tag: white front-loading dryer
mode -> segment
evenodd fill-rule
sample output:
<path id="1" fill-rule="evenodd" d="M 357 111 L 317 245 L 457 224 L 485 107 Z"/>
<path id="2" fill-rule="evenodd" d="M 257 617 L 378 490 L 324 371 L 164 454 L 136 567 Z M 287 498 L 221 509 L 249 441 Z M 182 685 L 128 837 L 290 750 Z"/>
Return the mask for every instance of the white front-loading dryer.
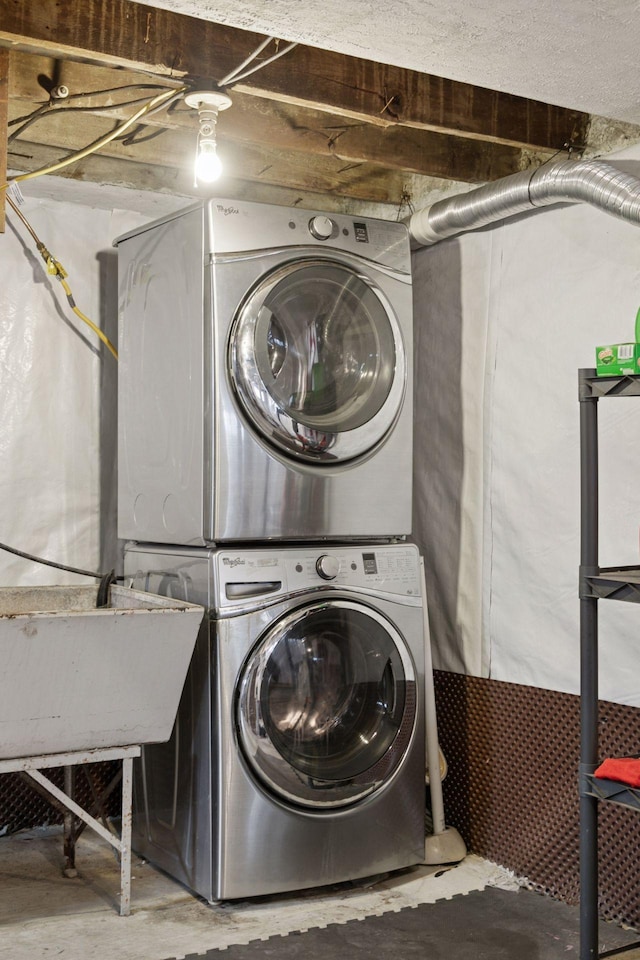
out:
<path id="1" fill-rule="evenodd" d="M 272 539 L 293 540 L 397 537 L 410 533 L 412 442 L 412 303 L 408 234 L 403 224 L 252 203 L 210 200 L 119 238 L 119 536 L 144 541 L 189 544 Z"/>
<path id="2" fill-rule="evenodd" d="M 125 572 L 138 587 L 201 602 L 210 610 L 198 641 L 170 742 L 145 748 L 135 775 L 134 847 L 138 852 L 208 900 L 235 899 L 344 881 L 421 863 L 424 856 L 424 683 L 423 614 L 417 550 L 410 544 L 334 547 L 326 554 L 316 546 L 229 550 L 129 547 L 125 555 Z"/>

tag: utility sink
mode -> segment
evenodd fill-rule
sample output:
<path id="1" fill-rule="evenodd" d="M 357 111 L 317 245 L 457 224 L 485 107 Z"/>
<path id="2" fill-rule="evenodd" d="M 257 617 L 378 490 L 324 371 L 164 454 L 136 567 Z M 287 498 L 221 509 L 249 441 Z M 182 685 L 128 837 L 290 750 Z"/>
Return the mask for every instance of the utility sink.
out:
<path id="1" fill-rule="evenodd" d="M 168 741 L 204 611 L 204 607 L 115 585 L 111 586 L 109 605 L 96 609 L 98 586 L 71 587 L 0 587 L 0 759 L 4 759 Z"/>

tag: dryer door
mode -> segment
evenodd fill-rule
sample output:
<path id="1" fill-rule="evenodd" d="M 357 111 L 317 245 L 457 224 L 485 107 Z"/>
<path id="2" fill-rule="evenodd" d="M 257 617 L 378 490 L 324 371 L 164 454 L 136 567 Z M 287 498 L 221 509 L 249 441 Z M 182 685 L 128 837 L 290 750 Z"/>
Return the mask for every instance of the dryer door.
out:
<path id="1" fill-rule="evenodd" d="M 237 722 L 242 752 L 253 773 L 265 787 L 291 803 L 316 809 L 348 805 L 380 789 L 393 775 L 406 755 L 416 723 L 417 697 L 415 673 L 411 657 L 399 632 L 378 612 L 362 604 L 342 599 L 314 603 L 289 613 L 268 630 L 250 656 L 241 674 L 237 694 Z"/>
<path id="2" fill-rule="evenodd" d="M 387 435 L 400 411 L 405 390 L 406 362 L 400 330 L 392 308 L 380 290 L 367 278 L 345 265 L 331 260 L 309 259 L 288 263 L 264 278 L 243 303 L 233 326 L 229 348 L 230 372 L 236 395 L 253 428 L 268 442 L 297 459 L 316 464 L 348 460 L 365 455 Z"/>

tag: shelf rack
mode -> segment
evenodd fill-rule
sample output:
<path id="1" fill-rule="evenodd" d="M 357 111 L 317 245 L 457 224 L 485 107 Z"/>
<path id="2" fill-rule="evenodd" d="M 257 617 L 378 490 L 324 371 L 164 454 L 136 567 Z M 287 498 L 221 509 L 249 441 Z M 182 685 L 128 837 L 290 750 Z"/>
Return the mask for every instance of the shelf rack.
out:
<path id="1" fill-rule="evenodd" d="M 599 762 L 598 749 L 598 600 L 609 599 L 640 603 L 640 567 L 628 566 L 601 568 L 598 564 L 598 518 L 599 514 L 598 471 L 598 400 L 605 397 L 640 396 L 640 376 L 598 377 L 594 369 L 580 369 L 579 374 L 581 505 L 581 549 L 579 587 L 580 603 L 580 714 L 581 736 L 579 788 L 580 804 L 580 960 L 596 960 L 598 953 L 598 874 L 597 819 L 598 806 L 601 801 L 617 803 L 640 811 L 640 791 L 614 781 L 596 778 L 593 774 Z"/>

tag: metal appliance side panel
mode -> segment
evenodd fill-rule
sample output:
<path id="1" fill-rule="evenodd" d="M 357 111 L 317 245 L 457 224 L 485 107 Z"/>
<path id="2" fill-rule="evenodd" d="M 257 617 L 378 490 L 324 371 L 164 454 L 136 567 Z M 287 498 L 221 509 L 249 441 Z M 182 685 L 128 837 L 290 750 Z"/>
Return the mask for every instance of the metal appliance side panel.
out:
<path id="1" fill-rule="evenodd" d="M 236 682 L 244 659 L 258 637 L 291 603 L 244 616 L 219 620 L 217 628 L 218 671 L 218 720 L 221 746 L 219 776 L 224 788 L 219 795 L 218 822 L 219 845 L 215 899 L 231 899 L 306 888 L 362 877 L 419 863 L 424 860 L 424 675 L 422 633 L 422 608 L 381 601 L 373 607 L 389 619 L 405 638 L 415 664 L 419 698 L 415 731 L 404 760 L 386 786 L 367 799 L 341 811 L 310 813 L 285 805 L 266 793 L 249 773 L 238 748 L 235 727 Z M 355 599 L 345 591 L 345 598 Z"/>
<path id="2" fill-rule="evenodd" d="M 143 747 L 141 758 L 134 763 L 133 849 L 208 900 L 214 897 L 214 867 L 217 838 L 213 828 L 217 814 L 217 795 L 213 786 L 218 780 L 217 758 L 219 750 L 214 744 L 215 733 L 212 724 L 215 696 L 214 662 L 215 652 L 214 627 L 205 615 L 187 676 L 173 732 L 169 742 Z M 133 578 L 135 586 L 147 584 L 149 589 L 172 596 L 198 598 L 198 603 L 210 606 L 210 556 L 206 550 L 187 552 L 168 549 L 160 553 L 129 545 L 125 551 L 125 576 Z"/>
<path id="3" fill-rule="evenodd" d="M 173 543 L 202 543 L 203 533 L 204 421 L 203 390 L 203 210 L 199 208 L 122 240 L 118 246 L 119 268 L 119 369 L 118 414 L 119 429 L 118 534 L 120 538 Z"/>
<path id="4" fill-rule="evenodd" d="M 214 580 L 212 576 L 214 551 L 205 547 L 156 546 L 152 544 L 126 543 L 125 547 L 124 560 L 124 572 L 127 583 L 132 580 L 137 589 L 202 605 L 209 609 L 215 605 Z"/>
<path id="5" fill-rule="evenodd" d="M 212 523 L 205 528 L 205 539 L 214 541 L 265 539 L 378 538 L 405 535 L 411 532 L 413 412 L 412 285 L 372 270 L 367 271 L 394 309 L 403 339 L 406 362 L 406 383 L 402 409 L 389 434 L 368 458 L 337 466 L 310 467 L 282 457 L 251 431 L 233 396 L 227 366 L 227 342 L 229 325 L 243 296 L 257 278 L 255 260 L 214 264 L 209 267 L 216 323 L 213 422 L 215 449 L 209 513 Z"/>

